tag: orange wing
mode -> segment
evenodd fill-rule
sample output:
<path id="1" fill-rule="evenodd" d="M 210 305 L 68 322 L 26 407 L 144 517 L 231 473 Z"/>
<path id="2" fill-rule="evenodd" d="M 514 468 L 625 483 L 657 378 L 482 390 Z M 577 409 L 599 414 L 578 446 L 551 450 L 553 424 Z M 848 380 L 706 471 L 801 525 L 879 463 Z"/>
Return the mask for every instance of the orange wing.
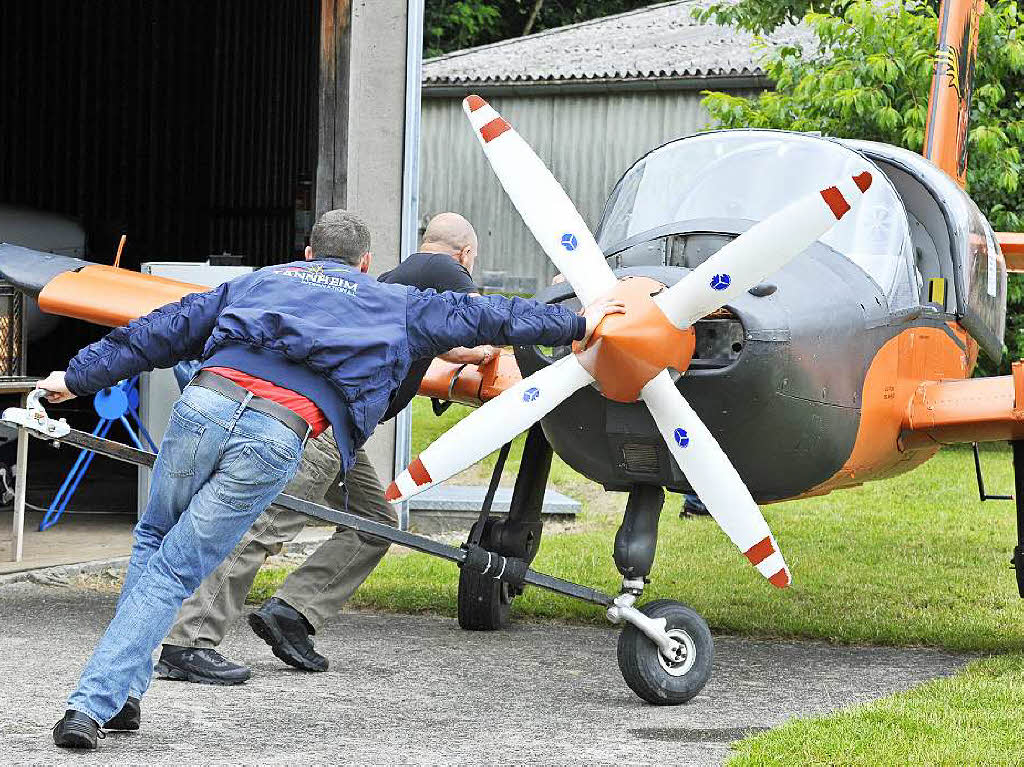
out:
<path id="1" fill-rule="evenodd" d="M 1004 256 L 1008 271 L 1019 273 L 1024 272 L 1024 233 L 1018 233 L 998 232 L 996 236 Z"/>
<path id="2" fill-rule="evenodd" d="M 122 325 L 159 307 L 178 300 L 190 293 L 206 291 L 206 287 L 103 265 L 89 265 L 74 271 L 66 271 L 50 279 L 38 294 L 38 301 L 42 311 L 110 327 Z M 451 364 L 439 359 L 434 360 L 419 390 L 420 395 L 478 406 L 520 381 L 522 377 L 512 352 L 506 351 L 485 366 Z"/>
<path id="3" fill-rule="evenodd" d="M 1024 360 L 1013 363 L 1011 376 L 924 382 L 919 385 L 905 415 L 900 441 L 903 450 L 953 443 L 1016 440 L 1024 439 Z"/>

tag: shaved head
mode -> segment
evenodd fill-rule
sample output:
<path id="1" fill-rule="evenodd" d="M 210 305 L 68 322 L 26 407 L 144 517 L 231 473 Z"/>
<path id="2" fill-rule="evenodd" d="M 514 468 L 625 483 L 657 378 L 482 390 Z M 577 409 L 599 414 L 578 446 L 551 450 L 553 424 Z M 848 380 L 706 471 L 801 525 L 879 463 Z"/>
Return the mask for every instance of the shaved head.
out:
<path id="1" fill-rule="evenodd" d="M 422 244 L 426 246 L 433 246 L 433 250 L 444 250 L 448 252 L 458 252 L 469 246 L 475 251 L 477 247 L 477 237 L 473 226 L 462 216 L 453 212 L 446 212 L 434 216 L 429 222 L 424 233 Z"/>

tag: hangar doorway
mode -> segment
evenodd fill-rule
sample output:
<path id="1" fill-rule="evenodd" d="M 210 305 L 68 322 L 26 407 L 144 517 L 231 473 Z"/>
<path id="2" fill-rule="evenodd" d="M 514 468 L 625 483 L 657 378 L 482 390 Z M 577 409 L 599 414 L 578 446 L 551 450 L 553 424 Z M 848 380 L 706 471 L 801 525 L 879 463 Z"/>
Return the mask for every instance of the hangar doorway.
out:
<path id="1" fill-rule="evenodd" d="M 317 158 L 317 85 L 320 8 L 319 0 L 278 0 L 253 4 L 213 0 L 111 0 L 83 3 L 78 0 L 17 0 L 0 4 L 0 174 L 0 203 L 67 215 L 82 223 L 88 259 L 108 263 L 120 233 L 128 234 L 122 265 L 137 269 L 141 261 L 199 260 L 224 252 L 242 255 L 246 264 L 260 266 L 286 259 L 301 246 L 306 211 L 311 210 Z"/>
<path id="2" fill-rule="evenodd" d="M 9 0 L 0 6 L 0 240 L 33 237 L 23 229 L 35 220 L 41 240 L 20 242 L 50 251 L 54 229 L 65 226 L 78 232 L 74 255 L 109 265 L 121 233 L 128 236 L 120 265 L 134 271 L 147 261 L 204 261 L 214 254 L 233 253 L 239 263 L 256 267 L 289 260 L 304 247 L 312 221 L 318 159 L 321 8 L 320 0 L 277 0 L 250 4 L 225 0 Z M 134 468 L 97 457 L 69 507 L 68 528 L 36 533 L 34 527 L 56 492 L 78 452 L 32 441 L 26 556 L 102 559 L 110 540 L 123 549 L 136 507 Z M 80 322 L 50 318 L 44 335 L 34 334 L 28 346 L 28 373 L 37 374 L 64 367 L 76 350 L 106 332 Z M 89 397 L 65 414 L 75 426 L 91 429 L 97 419 Z M 13 443 L 0 447 L 0 464 L 14 464 Z M 106 524 L 96 537 L 100 549 L 90 549 L 88 530 Z M 9 504 L 1 515 L 3 539 L 10 525 Z M 86 512 L 118 512 L 120 519 Z M 0 540 L 0 560 L 7 560 L 5 544 Z"/>

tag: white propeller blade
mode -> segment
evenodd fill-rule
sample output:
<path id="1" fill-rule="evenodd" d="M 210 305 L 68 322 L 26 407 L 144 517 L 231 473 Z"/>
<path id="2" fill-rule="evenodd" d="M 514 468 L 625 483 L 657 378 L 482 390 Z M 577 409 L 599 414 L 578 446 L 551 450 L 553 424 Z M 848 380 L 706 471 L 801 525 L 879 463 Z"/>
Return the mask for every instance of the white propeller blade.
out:
<path id="1" fill-rule="evenodd" d="M 573 355 L 569 355 L 528 377 L 471 413 L 425 449 L 391 485 L 384 496 L 390 501 L 403 500 L 447 479 L 474 464 L 538 421 L 577 390 L 594 381 Z"/>
<path id="2" fill-rule="evenodd" d="M 462 104 L 495 173 L 519 214 L 547 255 L 574 288 L 576 294 L 585 306 L 612 288 L 616 280 L 601 251 L 579 213 L 558 182 L 522 137 L 480 96 L 468 96 Z"/>
<path id="3" fill-rule="evenodd" d="M 789 586 L 790 573 L 764 518 L 739 475 L 713 436 L 676 388 L 667 372 L 663 371 L 643 388 L 641 397 L 651 412 L 671 453 L 695 492 L 718 524 L 763 576 L 780 589 Z"/>
<path id="4" fill-rule="evenodd" d="M 816 241 L 849 211 L 871 184 L 871 175 L 866 171 L 852 178 L 840 181 L 837 185 L 799 199 L 750 228 L 696 268 L 671 288 L 655 297 L 656 303 L 677 327 L 685 328 L 724 305 L 731 299 L 754 286 L 779 269 Z"/>

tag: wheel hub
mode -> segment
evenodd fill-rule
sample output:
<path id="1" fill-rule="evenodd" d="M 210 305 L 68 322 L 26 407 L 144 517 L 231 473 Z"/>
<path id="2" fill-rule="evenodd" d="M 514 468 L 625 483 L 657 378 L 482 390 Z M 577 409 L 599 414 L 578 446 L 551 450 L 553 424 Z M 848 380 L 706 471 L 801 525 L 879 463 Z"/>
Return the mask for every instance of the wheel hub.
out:
<path id="1" fill-rule="evenodd" d="M 658 660 L 665 672 L 672 676 L 677 677 L 683 676 L 691 670 L 696 658 L 696 654 L 694 641 L 687 632 L 681 629 L 674 628 L 667 630 L 667 634 L 678 643 L 677 659 L 673 660 L 666 657 L 665 652 L 658 651 Z"/>

